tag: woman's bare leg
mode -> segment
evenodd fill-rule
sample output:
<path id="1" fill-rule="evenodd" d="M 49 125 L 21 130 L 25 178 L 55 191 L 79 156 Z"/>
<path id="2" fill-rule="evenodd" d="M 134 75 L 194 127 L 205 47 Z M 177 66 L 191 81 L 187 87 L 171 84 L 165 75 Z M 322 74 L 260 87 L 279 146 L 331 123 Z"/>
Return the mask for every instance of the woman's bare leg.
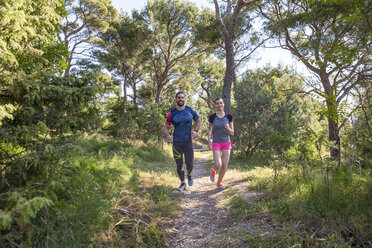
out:
<path id="1" fill-rule="evenodd" d="M 212 170 L 217 171 L 219 171 L 221 167 L 222 163 L 221 156 L 221 151 L 215 150 L 213 150 L 213 154 L 214 166 L 213 165 Z"/>
<path id="2" fill-rule="evenodd" d="M 221 182 L 225 174 L 230 157 L 230 150 L 222 150 L 222 163 L 221 168 L 219 174 L 217 183 Z"/>

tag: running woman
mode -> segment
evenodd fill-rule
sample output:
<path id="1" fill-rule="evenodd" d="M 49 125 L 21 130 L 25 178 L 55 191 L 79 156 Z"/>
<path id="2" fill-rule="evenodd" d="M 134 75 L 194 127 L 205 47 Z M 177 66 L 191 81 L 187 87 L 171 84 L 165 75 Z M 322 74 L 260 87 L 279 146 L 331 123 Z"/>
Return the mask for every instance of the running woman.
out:
<path id="1" fill-rule="evenodd" d="M 216 98 L 215 103 L 216 113 L 209 116 L 209 120 L 208 143 L 209 149 L 213 149 L 213 156 L 214 164 L 210 171 L 210 179 L 213 183 L 215 181 L 215 177 L 216 171 L 220 171 L 219 172 L 217 183 L 217 188 L 224 189 L 225 187 L 221 183 L 226 171 L 227 167 L 230 157 L 230 152 L 232 147 L 231 142 L 230 136 L 233 136 L 234 134 L 233 118 L 231 114 L 225 114 L 224 109 L 224 102 L 222 98 Z M 212 143 L 211 138 L 214 138 Z"/>
<path id="2" fill-rule="evenodd" d="M 185 173 L 183 167 L 183 156 L 185 157 L 185 161 L 187 169 L 187 175 L 189 187 L 193 185 L 193 179 L 191 175 L 193 167 L 193 162 L 194 154 L 193 150 L 192 139 L 198 137 L 197 133 L 200 128 L 201 123 L 199 117 L 194 109 L 190 108 L 189 106 L 185 106 L 185 94 L 181 91 L 176 94 L 175 100 L 176 102 L 176 107 L 170 112 L 167 115 L 163 131 L 166 139 L 168 143 L 173 143 L 173 156 L 176 162 L 178 175 L 181 181 L 181 185 L 177 189 L 178 191 L 182 191 L 186 189 L 185 178 Z M 169 133 L 169 129 L 172 123 L 174 126 L 174 133 L 172 137 Z M 191 131 L 192 127 L 192 123 L 193 119 L 195 122 L 195 126 L 193 131 Z"/>

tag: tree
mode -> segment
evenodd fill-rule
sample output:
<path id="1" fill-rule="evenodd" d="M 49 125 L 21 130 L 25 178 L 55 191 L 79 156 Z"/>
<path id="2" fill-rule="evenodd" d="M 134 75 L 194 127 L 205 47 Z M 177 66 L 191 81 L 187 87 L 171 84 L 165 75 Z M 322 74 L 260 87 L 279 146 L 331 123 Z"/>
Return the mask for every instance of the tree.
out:
<path id="1" fill-rule="evenodd" d="M 290 147 L 295 132 L 300 123 L 301 118 L 295 115 L 299 111 L 300 105 L 296 92 L 302 88 L 302 80 L 287 69 L 275 68 L 266 68 L 262 70 L 252 71 L 247 71 L 245 76 L 237 82 L 234 88 L 234 93 L 236 106 L 233 110 L 236 126 L 236 142 L 240 151 L 244 152 L 247 158 L 251 156 L 258 151 L 272 151 L 280 154 Z"/>
<path id="2" fill-rule="evenodd" d="M 153 56 L 150 62 L 148 74 L 150 77 L 149 82 L 153 83 L 154 92 L 155 92 L 153 101 L 157 106 L 161 100 L 161 95 L 164 88 L 171 82 L 184 73 L 180 67 L 184 67 L 191 64 L 190 58 L 197 55 L 198 50 L 193 39 L 193 28 L 198 19 L 198 8 L 190 2 L 178 0 L 156 0 L 148 2 L 142 15 L 149 28 L 153 33 L 153 43 L 152 52 Z M 148 129 L 148 133 L 152 131 L 153 117 L 150 117 Z"/>
<path id="3" fill-rule="evenodd" d="M 55 36 L 58 31 L 58 21 L 64 13 L 63 5 L 61 1 L 50 1 L 39 0 L 35 1 L 5 1 L 1 2 L 0 11 L 0 22 L 1 26 L 0 37 L 0 52 L 1 50 L 0 62 L 0 119 L 1 123 L 5 119 L 12 119 L 14 114 L 20 107 L 18 104 L 18 100 L 26 97 L 20 94 L 20 89 L 30 81 L 34 80 L 36 85 L 41 71 L 50 72 L 55 72 L 63 70 L 64 66 L 63 59 L 67 52 L 63 45 L 55 40 Z M 0 135 L 5 136 L 11 140 L 18 138 L 16 132 L 6 129 L 0 122 Z M 1 147 L 1 153 L 8 153 L 7 147 Z"/>
<path id="4" fill-rule="evenodd" d="M 214 100 L 220 96 L 221 89 L 223 84 L 221 79 L 222 79 L 225 71 L 224 68 L 223 61 L 210 57 L 205 58 L 201 60 L 198 66 L 199 73 L 201 77 L 200 88 L 198 91 L 199 98 L 204 100 L 207 105 L 209 110 L 214 109 Z"/>
<path id="5" fill-rule="evenodd" d="M 64 13 L 61 0 L 39 0 L 31 1 L 15 0 L 13 1 L 1 1 L 0 6 L 0 54 L 0 95 L 2 99 L 9 98 L 11 95 L 12 84 L 13 80 L 25 76 L 25 69 L 28 69 L 27 74 L 33 73 L 30 71 L 34 69 L 33 62 L 41 63 L 39 62 L 47 63 L 47 58 L 44 54 L 49 51 L 49 57 L 53 57 L 52 52 L 57 56 L 57 51 L 52 51 L 54 46 L 55 50 L 61 47 L 54 41 L 54 37 L 58 29 L 58 21 Z"/>
<path id="6" fill-rule="evenodd" d="M 96 126 L 98 113 L 95 103 L 100 90 L 99 83 L 96 76 L 85 72 L 78 75 L 72 75 L 64 77 L 58 76 L 65 67 L 64 59 L 67 54 L 65 46 L 56 40 L 56 35 L 59 30 L 58 20 L 65 13 L 62 1 L 36 1 L 1 1 L 0 18 L 1 25 L 0 32 L 1 60 L 0 78 L 1 82 L 0 91 L 1 96 L 0 109 L 0 164 L 1 178 L 0 182 L 1 202 L 0 218 L 1 246 L 30 246 L 31 234 L 26 234 L 31 226 L 36 226 L 34 219 L 42 211 L 53 204 L 52 198 L 45 189 L 57 176 L 61 169 L 61 155 L 66 151 L 69 144 L 67 136 L 80 130 L 90 130 Z M 27 243 L 22 243 L 22 239 L 30 239 Z M 36 237 L 43 237 L 39 232 Z"/>
<path id="7" fill-rule="evenodd" d="M 137 84 L 144 79 L 144 68 L 146 64 L 151 56 L 150 41 L 151 34 L 144 23 L 135 20 L 124 14 L 120 19 L 110 22 L 111 29 L 105 33 L 100 34 L 101 41 L 101 49 L 96 50 L 95 55 L 102 64 L 110 71 L 123 80 L 122 86 L 124 95 L 123 100 L 123 119 L 126 120 L 127 110 L 127 87 L 132 85 L 133 95 L 133 102 L 136 107 L 137 103 Z"/>
<path id="8" fill-rule="evenodd" d="M 339 133 L 340 107 L 345 98 L 358 82 L 360 77 L 367 68 L 368 52 L 371 43 L 371 39 L 358 39 L 366 35 L 361 36 L 356 33 L 356 25 L 355 21 L 349 21 L 347 15 L 353 2 L 345 1 L 343 5 L 335 2 L 329 3 L 323 3 L 320 1 L 303 2 L 289 0 L 283 1 L 276 0 L 266 2 L 265 7 L 260 10 L 267 21 L 267 29 L 275 35 L 279 43 L 282 48 L 288 50 L 302 62 L 317 78 L 321 86 L 313 84 L 309 86 L 323 98 L 326 104 L 325 116 L 328 118 L 329 140 L 335 144 L 330 149 L 331 158 L 340 158 L 340 138 Z"/>
<path id="9" fill-rule="evenodd" d="M 358 110 L 354 113 L 351 124 L 353 125 L 353 129 L 350 133 L 349 138 L 352 147 L 352 151 L 349 151 L 350 157 L 349 161 L 349 165 L 352 166 L 354 160 L 356 163 L 357 159 L 355 158 L 359 158 L 359 165 L 367 166 L 371 164 L 372 160 L 372 96 L 371 74 L 369 76 L 363 79 L 358 86 L 355 91 L 354 96 L 358 105 Z"/>
<path id="10" fill-rule="evenodd" d="M 335 3 L 338 5 L 343 5 L 346 7 L 344 10 L 346 14 L 346 21 L 350 21 L 355 22 L 353 21 L 357 20 L 356 24 L 362 29 L 368 29 L 372 32 L 372 24 L 371 17 L 372 19 L 372 14 L 369 10 L 372 6 L 372 1 L 358 0 L 351 1 L 347 0 L 339 0 Z M 322 0 L 318 1 L 324 4 L 333 4 L 333 1 L 329 0 Z M 310 0 L 304 1 L 306 0 L 303 1 L 305 2 L 312 3 L 317 1 L 315 0 Z"/>
<path id="11" fill-rule="evenodd" d="M 225 113 L 231 113 L 231 94 L 232 84 L 236 77 L 235 72 L 236 67 L 243 61 L 249 57 L 250 53 L 239 59 L 236 58 L 236 54 L 238 49 L 237 44 L 238 46 L 237 40 L 251 29 L 251 21 L 248 13 L 259 0 L 251 0 L 247 1 L 243 0 L 234 0 L 236 1 L 227 0 L 225 5 L 219 5 L 218 0 L 213 0 L 216 12 L 216 17 L 219 27 L 219 31 L 223 41 L 223 50 L 225 51 L 226 67 L 222 95 L 225 102 Z"/>
<path id="12" fill-rule="evenodd" d="M 74 59 L 82 58 L 89 55 L 89 46 L 90 42 L 94 41 L 98 33 L 104 33 L 108 30 L 110 20 L 117 18 L 118 14 L 116 9 L 112 5 L 110 0 L 64 0 L 66 10 L 68 14 L 61 22 L 61 29 L 57 37 L 59 41 L 63 43 L 70 53 L 65 58 L 67 65 L 64 73 L 69 75 L 71 68 L 74 64 L 72 63 Z"/>

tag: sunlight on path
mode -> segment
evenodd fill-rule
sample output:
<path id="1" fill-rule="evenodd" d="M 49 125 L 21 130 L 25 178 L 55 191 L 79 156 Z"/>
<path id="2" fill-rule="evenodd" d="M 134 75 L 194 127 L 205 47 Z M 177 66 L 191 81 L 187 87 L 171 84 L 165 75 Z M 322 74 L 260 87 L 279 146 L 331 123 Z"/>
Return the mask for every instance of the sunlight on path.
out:
<path id="1" fill-rule="evenodd" d="M 242 239 L 235 234 L 241 233 L 251 236 L 257 235 L 258 230 L 262 236 L 271 235 L 275 232 L 267 221 L 263 218 L 241 218 L 238 216 L 232 217 L 229 208 L 229 200 L 234 196 L 239 196 L 246 200 L 248 204 L 253 204 L 259 200 L 261 193 L 250 191 L 247 180 L 248 172 L 228 168 L 223 182 L 226 187 L 225 191 L 218 189 L 215 182 L 211 182 L 209 178 L 209 171 L 211 167 L 211 152 L 204 151 L 201 158 L 195 161 L 193 173 L 194 181 L 194 186 L 188 187 L 182 192 L 178 192 L 182 213 L 175 217 L 170 224 L 171 227 L 167 229 L 167 244 L 169 247 L 184 248 L 209 247 L 240 247 L 243 243 Z"/>
<path id="2" fill-rule="evenodd" d="M 216 184 L 211 182 L 209 178 L 209 170 L 211 166 L 210 161 L 208 164 L 209 153 L 203 151 L 202 157 L 199 161 L 195 161 L 193 173 L 194 179 L 194 185 L 191 187 L 187 187 L 186 191 L 179 193 L 181 202 L 182 214 L 175 217 L 173 230 L 170 230 L 173 234 L 168 241 L 168 245 L 171 247 L 201 247 L 206 245 L 210 246 L 214 245 L 218 245 L 217 239 L 217 235 L 223 232 L 230 225 L 226 213 L 226 209 L 222 208 L 218 203 L 218 197 L 224 195 L 222 191 L 216 188 Z"/>

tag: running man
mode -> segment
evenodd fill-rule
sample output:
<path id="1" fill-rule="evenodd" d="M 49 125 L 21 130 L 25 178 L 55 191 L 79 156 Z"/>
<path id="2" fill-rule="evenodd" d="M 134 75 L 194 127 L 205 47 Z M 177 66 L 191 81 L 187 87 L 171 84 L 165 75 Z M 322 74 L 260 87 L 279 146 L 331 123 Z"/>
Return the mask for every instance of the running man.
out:
<path id="1" fill-rule="evenodd" d="M 197 134 L 200 128 L 201 124 L 199 117 L 194 109 L 190 108 L 189 106 L 185 106 L 185 96 L 183 92 L 179 91 L 176 95 L 175 99 L 176 103 L 176 107 L 170 112 L 167 115 L 163 131 L 166 139 L 168 143 L 173 143 L 173 156 L 176 162 L 177 166 L 177 172 L 179 177 L 181 181 L 181 185 L 177 189 L 178 191 L 182 191 L 186 189 L 185 178 L 185 173 L 183 167 L 183 156 L 185 157 L 185 161 L 187 169 L 187 175 L 189 187 L 193 185 L 193 179 L 191 175 L 193 167 L 193 162 L 194 154 L 193 150 L 192 139 L 198 137 Z M 169 133 L 169 129 L 172 123 L 174 126 L 174 133 L 172 137 Z M 195 122 L 195 126 L 193 131 L 191 131 L 192 127 L 192 123 L 193 119 Z"/>
<path id="2" fill-rule="evenodd" d="M 210 179 L 213 183 L 215 181 L 215 177 L 216 171 L 220 171 L 219 172 L 217 183 L 217 188 L 224 189 L 225 187 L 221 183 L 226 171 L 227 167 L 230 157 L 230 152 L 232 147 L 231 142 L 230 136 L 234 135 L 234 131 L 233 118 L 231 114 L 225 114 L 224 109 L 224 102 L 222 98 L 216 98 L 215 103 L 216 113 L 209 116 L 209 120 L 208 143 L 209 149 L 213 149 L 213 153 L 214 165 L 210 171 Z M 213 138 L 213 142 L 212 144 L 211 138 Z"/>

